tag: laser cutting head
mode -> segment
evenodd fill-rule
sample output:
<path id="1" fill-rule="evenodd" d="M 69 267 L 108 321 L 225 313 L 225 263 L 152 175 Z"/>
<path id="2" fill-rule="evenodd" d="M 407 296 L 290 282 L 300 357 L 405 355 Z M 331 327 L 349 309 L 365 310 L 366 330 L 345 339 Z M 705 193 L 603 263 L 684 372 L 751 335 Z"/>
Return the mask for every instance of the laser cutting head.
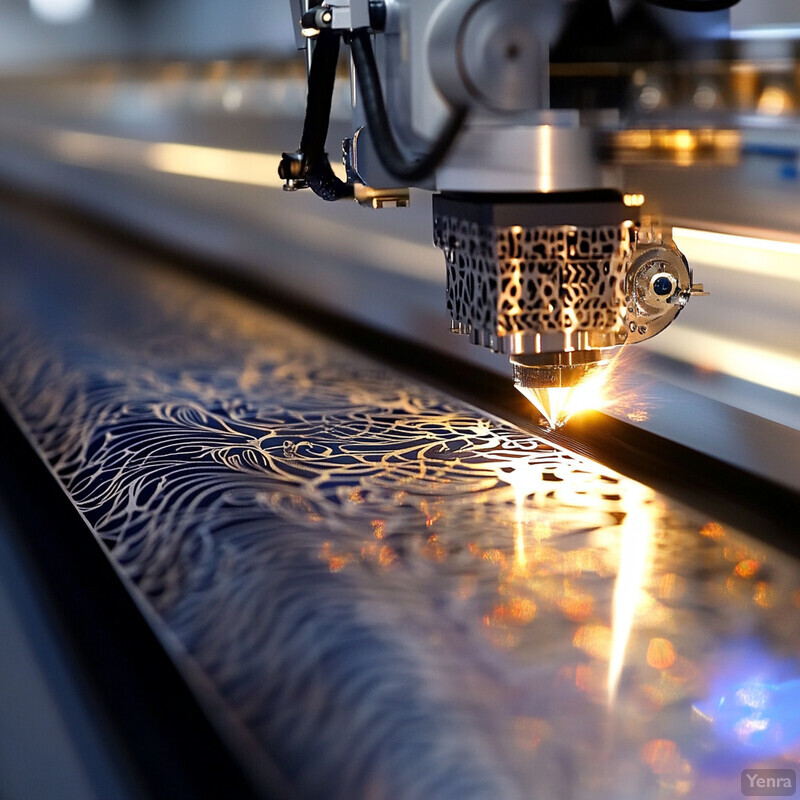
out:
<path id="1" fill-rule="evenodd" d="M 679 148 L 683 165 L 700 140 L 688 132 L 663 137 L 635 134 L 634 119 L 623 119 L 630 97 L 624 81 L 615 79 L 622 59 L 639 60 L 638 27 L 667 16 L 677 39 L 712 29 L 721 19 L 700 13 L 707 25 L 689 25 L 699 15 L 650 0 L 610 4 L 564 0 L 369 0 L 294 0 L 311 59 L 307 112 L 299 150 L 284 155 L 280 169 L 288 190 L 308 186 L 328 201 L 350 196 L 374 208 L 406 205 L 410 185 L 433 191 L 434 242 L 444 252 L 447 265 L 447 305 L 453 331 L 511 359 L 515 385 L 535 403 L 553 428 L 566 420 L 575 391 L 605 370 L 617 348 L 658 334 L 677 316 L 691 294 L 699 293 L 685 259 L 658 226 L 633 219 L 619 191 L 597 187 L 624 186 L 620 165 Z M 340 40 L 350 45 L 354 133 L 342 144 L 347 184 L 334 175 L 324 149 Z M 584 78 L 570 61 L 584 62 L 587 52 L 609 67 Z M 685 128 L 686 120 L 679 115 L 671 122 Z M 703 0 L 693 10 L 711 10 Z"/>
<path id="2" fill-rule="evenodd" d="M 514 385 L 540 412 L 550 428 L 554 429 L 563 424 L 581 404 L 578 400 L 579 395 L 597 381 L 602 381 L 605 369 L 609 366 L 612 357 L 611 348 L 600 350 L 589 350 L 514 356 L 510 359 L 513 372 Z"/>
<path id="3" fill-rule="evenodd" d="M 621 345 L 648 338 L 664 329 L 677 315 L 691 294 L 703 291 L 694 284 L 685 258 L 652 222 L 637 228 L 619 194 L 612 191 L 588 192 L 522 196 L 442 195 L 434 198 L 434 238 L 447 260 L 447 295 L 452 331 L 470 335 L 472 342 L 510 356 L 515 386 L 538 408 L 552 428 L 567 420 L 576 389 L 601 373 Z"/>

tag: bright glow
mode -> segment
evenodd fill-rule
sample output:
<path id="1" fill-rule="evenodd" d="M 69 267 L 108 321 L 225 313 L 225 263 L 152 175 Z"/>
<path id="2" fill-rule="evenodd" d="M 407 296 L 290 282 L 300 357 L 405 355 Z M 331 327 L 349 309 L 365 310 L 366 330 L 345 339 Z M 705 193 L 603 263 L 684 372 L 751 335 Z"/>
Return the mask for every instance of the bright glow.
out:
<path id="1" fill-rule="evenodd" d="M 630 160 L 636 164 L 646 152 L 651 156 L 669 159 L 679 165 L 689 165 L 699 158 L 705 160 L 712 158 L 717 163 L 737 163 L 740 151 L 741 137 L 738 131 L 722 129 L 629 129 L 617 133 L 614 137 L 617 151 L 617 158 L 623 163 Z"/>
<path id="2" fill-rule="evenodd" d="M 645 195 L 640 193 L 628 193 L 623 196 L 623 200 L 624 204 L 628 207 L 640 207 L 644 205 L 645 201 Z"/>
<path id="3" fill-rule="evenodd" d="M 553 182 L 552 169 L 552 127 L 548 125 L 540 126 L 540 133 L 539 168 L 540 176 L 539 189 L 543 192 L 548 192 L 552 191 Z"/>
<path id="4" fill-rule="evenodd" d="M 146 167 L 157 171 L 184 176 L 274 188 L 283 188 L 283 182 L 276 173 L 282 156 L 278 153 L 245 151 L 177 143 L 158 143 L 73 131 L 59 131 L 45 134 L 45 140 L 51 150 L 61 159 L 86 166 L 119 168 Z M 333 163 L 334 173 L 339 166 Z"/>
<path id="5" fill-rule="evenodd" d="M 44 147 L 61 162 L 115 171 L 136 171 L 144 168 L 191 178 L 208 179 L 275 189 L 282 189 L 283 183 L 277 175 L 280 153 L 260 153 L 169 143 L 158 143 L 68 130 L 54 131 L 40 130 L 38 134 Z M 294 218 L 297 212 L 288 204 L 276 206 L 262 221 L 287 237 L 297 236 L 304 246 L 313 245 L 339 257 L 352 259 L 354 241 L 358 238 L 360 256 L 374 267 L 388 272 L 399 273 L 439 285 L 440 281 L 437 268 L 441 264 L 433 248 L 421 243 L 411 242 L 404 238 L 376 232 L 365 238 L 360 229 L 348 230 L 341 222 L 318 217 L 312 227 L 299 229 Z M 343 178 L 341 165 L 334 162 L 333 169 Z M 395 255 L 401 248 L 405 256 L 403 260 L 397 259 Z"/>
<path id="6" fill-rule="evenodd" d="M 135 140 L 71 131 L 60 131 L 49 136 L 50 147 L 61 159 L 86 166 L 119 168 L 144 166 L 158 171 L 186 176 L 241 183 L 252 185 L 279 188 L 284 184 L 277 174 L 277 166 L 280 160 L 280 154 L 250 152 L 172 143 L 149 143 Z"/>
<path id="7" fill-rule="evenodd" d="M 510 261 L 512 271 L 509 277 L 510 282 L 506 290 L 507 295 L 509 298 L 508 308 L 506 312 L 509 316 L 516 316 L 522 314 L 522 309 L 519 301 L 524 295 L 522 271 L 520 259 L 513 257 Z"/>
<path id="8" fill-rule="evenodd" d="M 563 425 L 574 415 L 583 411 L 601 409 L 610 405 L 612 399 L 609 395 L 610 379 L 619 355 L 619 350 L 610 363 L 593 371 L 583 381 L 572 387 L 538 388 L 540 389 L 516 387 L 543 416 L 549 428 L 554 430 Z"/>
<path id="9" fill-rule="evenodd" d="M 527 560 L 523 521 L 521 512 L 518 505 L 517 512 L 515 542 L 515 561 L 520 570 L 524 572 L 527 567 Z"/>
<path id="10" fill-rule="evenodd" d="M 517 386 L 517 388 L 541 414 L 550 429 L 554 430 L 566 423 L 570 416 L 567 410 L 571 394 L 577 387 L 530 388 Z"/>
<path id="11" fill-rule="evenodd" d="M 673 228 L 673 236 L 691 264 L 698 263 L 759 276 L 800 282 L 800 270 L 797 263 L 800 256 L 800 242 L 789 242 L 726 234 L 677 227 Z"/>
<path id="12" fill-rule="evenodd" d="M 157 143 L 149 146 L 145 156 L 146 164 L 155 170 L 179 175 L 234 182 L 260 186 L 279 187 L 284 184 L 277 173 L 278 158 L 273 154 L 231 150 L 173 143 Z"/>
<path id="13" fill-rule="evenodd" d="M 513 469 L 507 470 L 504 463 L 497 472 L 498 478 L 512 487 L 515 501 L 514 548 L 514 562 L 518 573 L 524 575 L 528 566 L 528 560 L 526 540 L 526 526 L 530 521 L 527 517 L 525 508 L 528 497 L 542 490 L 542 469 L 535 465 L 513 465 Z M 547 538 L 550 532 L 538 525 L 534 527 L 533 537 L 537 539 Z"/>
<path id="14" fill-rule="evenodd" d="M 732 39 L 749 40 L 781 40 L 796 39 L 800 38 L 800 28 L 790 25 L 780 25 L 773 27 L 760 27 L 743 29 L 732 31 L 730 35 Z"/>
<path id="15" fill-rule="evenodd" d="M 609 704 L 615 699 L 640 593 L 644 585 L 648 570 L 648 552 L 655 529 L 655 515 L 652 503 L 652 492 L 647 487 L 631 482 L 623 494 L 623 502 L 626 514 L 620 533 L 620 559 L 613 600 L 611 650 L 607 683 L 607 693 Z"/>
<path id="16" fill-rule="evenodd" d="M 791 96 L 786 88 L 779 86 L 768 86 L 763 91 L 758 101 L 757 108 L 759 112 L 767 115 L 774 116 L 786 113 L 792 109 L 792 100 Z"/>
<path id="17" fill-rule="evenodd" d="M 667 140 L 672 145 L 673 149 L 680 150 L 693 150 L 696 148 L 697 144 L 696 138 L 693 132 L 688 130 L 678 130 L 673 132 Z"/>
<path id="18" fill-rule="evenodd" d="M 746 753 L 750 759 L 778 757 L 800 739 L 800 683 L 797 662 L 793 660 L 778 660 L 764 649 L 764 643 L 759 640 L 741 640 L 719 652 L 707 669 L 709 689 L 706 697 L 697 701 L 692 708 L 711 724 L 715 739 L 726 751 L 742 754 Z"/>
<path id="19" fill-rule="evenodd" d="M 277 172 L 281 154 L 252 152 L 174 143 L 151 143 L 135 140 L 71 131 L 60 131 L 49 136 L 50 147 L 59 157 L 69 162 L 98 167 L 134 167 L 144 166 L 154 170 L 171 174 L 275 188 L 284 186 Z"/>
<path id="20" fill-rule="evenodd" d="M 597 410 L 607 407 L 611 401 L 609 394 L 611 376 L 615 369 L 620 350 L 608 364 L 597 369 L 575 387 L 572 392 L 565 407 L 566 419 L 582 411 L 591 410 Z"/>
<path id="21" fill-rule="evenodd" d="M 656 637 L 651 639 L 647 649 L 646 658 L 648 665 L 654 669 L 663 670 L 668 669 L 674 665 L 676 658 L 674 647 L 669 640 L 660 637 Z"/>
<path id="22" fill-rule="evenodd" d="M 787 355 L 777 354 L 769 350 L 731 340 L 684 326 L 671 327 L 669 337 L 655 337 L 646 343 L 648 348 L 673 358 L 711 370 L 723 373 L 785 393 L 800 396 L 800 359 Z"/>
<path id="23" fill-rule="evenodd" d="M 515 501 L 515 563 L 521 573 L 525 573 L 528 563 L 526 550 L 525 531 L 525 517 L 524 513 L 526 498 L 532 493 L 531 476 L 524 470 L 516 470 L 509 474 L 503 474 L 502 479 L 511 484 L 514 491 Z"/>
<path id="24" fill-rule="evenodd" d="M 90 13 L 93 6 L 93 0 L 30 0 L 30 8 L 36 16 L 49 23 L 63 24 L 77 21 Z"/>

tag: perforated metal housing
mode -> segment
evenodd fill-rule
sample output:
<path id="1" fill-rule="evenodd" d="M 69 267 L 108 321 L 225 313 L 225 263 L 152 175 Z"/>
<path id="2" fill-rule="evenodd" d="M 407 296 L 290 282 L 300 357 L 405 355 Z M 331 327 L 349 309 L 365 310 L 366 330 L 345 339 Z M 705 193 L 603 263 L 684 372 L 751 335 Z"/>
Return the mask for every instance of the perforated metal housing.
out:
<path id="1" fill-rule="evenodd" d="M 447 304 L 454 330 L 471 335 L 474 342 L 508 354 L 533 353 L 607 347 L 622 343 L 625 338 L 625 277 L 630 255 L 630 227 L 620 203 L 569 203 L 534 206 L 518 203 L 470 208 L 469 201 L 436 198 L 434 208 L 434 240 L 444 252 L 447 264 Z M 569 224 L 566 219 L 588 224 Z"/>

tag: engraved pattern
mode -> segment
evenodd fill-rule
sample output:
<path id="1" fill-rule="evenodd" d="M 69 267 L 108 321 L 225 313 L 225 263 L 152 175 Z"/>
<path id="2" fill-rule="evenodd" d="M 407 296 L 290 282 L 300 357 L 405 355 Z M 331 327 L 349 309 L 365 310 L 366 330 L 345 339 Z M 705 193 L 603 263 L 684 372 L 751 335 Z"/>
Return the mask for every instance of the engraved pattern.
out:
<path id="1" fill-rule="evenodd" d="M 704 772 L 703 758 L 724 759 L 735 776 L 750 757 L 693 724 L 690 703 L 706 692 L 705 668 L 729 637 L 768 634 L 783 643 L 797 642 L 797 614 L 790 613 L 798 572 L 792 561 L 774 562 L 767 583 L 776 598 L 770 607 L 753 604 L 753 578 L 732 576 L 733 565 L 765 562 L 766 554 L 731 532 L 709 527 L 640 486 L 222 292 L 156 270 L 70 264 L 60 261 L 37 271 L 6 269 L 0 317 L 0 392 L 151 614 L 158 632 L 200 697 L 222 700 L 226 725 L 237 727 L 255 754 L 270 752 L 304 798 L 387 799 L 656 798 L 677 784 L 706 798 L 730 796 L 717 766 Z M 680 653 L 674 667 L 653 668 L 644 657 L 655 636 Z M 640 757 L 653 740 L 671 742 L 673 759 L 649 762 Z M 632 563 L 640 567 L 629 602 L 614 610 Z M 619 688 L 610 704 L 607 686 L 616 665 Z M 650 558 L 633 562 L 643 540 L 650 543 Z M 622 663 L 609 657 L 608 647 L 622 642 Z"/>
<path id="2" fill-rule="evenodd" d="M 520 228 L 481 227 L 477 223 L 453 217 L 439 217 L 434 220 L 434 242 L 444 250 L 447 264 L 447 307 L 452 320 L 494 336 L 522 333 L 539 333 L 622 330 L 624 326 L 624 281 L 630 245 L 628 227 L 614 225 L 578 228 L 571 226 Z"/>

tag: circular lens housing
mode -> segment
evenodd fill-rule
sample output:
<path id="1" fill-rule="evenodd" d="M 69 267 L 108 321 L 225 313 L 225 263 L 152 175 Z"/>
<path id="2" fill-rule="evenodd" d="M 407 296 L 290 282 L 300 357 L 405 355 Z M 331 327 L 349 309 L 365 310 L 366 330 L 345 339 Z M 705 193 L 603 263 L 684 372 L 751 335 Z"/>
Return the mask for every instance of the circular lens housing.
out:
<path id="1" fill-rule="evenodd" d="M 673 276 L 665 273 L 661 273 L 653 277 L 651 283 L 651 288 L 655 295 L 662 297 L 668 297 L 674 293 L 676 286 L 676 282 Z"/>
<path id="2" fill-rule="evenodd" d="M 686 302 L 691 291 L 691 272 L 685 259 L 673 243 L 640 247 L 626 276 L 626 291 L 627 301 L 626 326 L 628 330 L 627 343 L 633 343 L 647 339 L 663 330 L 677 315 Z"/>

